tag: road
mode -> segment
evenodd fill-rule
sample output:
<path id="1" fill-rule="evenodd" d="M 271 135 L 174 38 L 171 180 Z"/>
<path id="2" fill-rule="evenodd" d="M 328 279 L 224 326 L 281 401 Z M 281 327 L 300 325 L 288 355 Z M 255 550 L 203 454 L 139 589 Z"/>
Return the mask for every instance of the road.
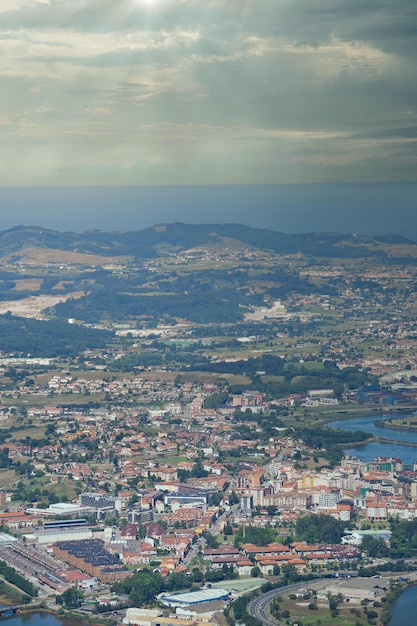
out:
<path id="1" fill-rule="evenodd" d="M 296 583 L 284 587 L 272 590 L 252 600 L 247 607 L 247 612 L 253 617 L 254 617 L 260 621 L 266 626 L 276 626 L 280 623 L 268 614 L 268 607 L 275 597 L 288 594 L 297 589 L 301 588 L 305 588 L 309 581 L 304 581 Z"/>
<path id="2" fill-rule="evenodd" d="M 238 509 L 240 505 L 234 505 L 226 511 L 224 511 L 206 531 L 215 537 L 221 533 L 222 524 L 228 521 Z M 198 556 L 206 546 L 208 541 L 203 537 L 199 537 L 197 540 L 190 548 L 187 555 L 184 557 L 183 562 L 184 565 L 188 565 L 194 557 Z"/>

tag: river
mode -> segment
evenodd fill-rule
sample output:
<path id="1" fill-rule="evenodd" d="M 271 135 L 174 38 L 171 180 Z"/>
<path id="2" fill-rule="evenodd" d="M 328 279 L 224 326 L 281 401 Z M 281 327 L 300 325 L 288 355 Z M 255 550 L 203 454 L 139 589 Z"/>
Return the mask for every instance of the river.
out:
<path id="1" fill-rule="evenodd" d="M 392 605 L 391 610 L 392 617 L 387 626 L 415 626 L 417 621 L 416 619 L 417 611 L 417 586 L 414 585 L 407 588 Z"/>
<path id="2" fill-rule="evenodd" d="M 71 620 L 45 613 L 29 613 L 23 615 L 15 616 L 2 620 L 6 626 L 83 626 L 83 624 L 87 625 L 89 623 L 78 620 Z"/>
<path id="3" fill-rule="evenodd" d="M 401 458 L 405 464 L 410 464 L 417 460 L 417 431 L 413 431 L 397 429 L 388 429 L 375 425 L 375 420 L 405 417 L 405 415 L 398 416 L 392 415 L 388 416 L 374 415 L 361 418 L 339 420 L 328 423 L 327 426 L 348 431 L 362 430 L 373 435 L 388 438 L 399 443 L 390 443 L 374 442 L 345 449 L 345 453 L 359 458 L 365 461 L 369 461 L 376 457 L 394 457 Z M 407 588 L 395 602 L 392 607 L 392 618 L 387 626 L 417 626 L 417 586 L 412 586 Z M 415 442 L 416 447 L 406 445 Z"/>
<path id="4" fill-rule="evenodd" d="M 374 424 L 374 420 L 381 419 L 381 415 L 375 415 L 361 418 L 339 420 L 328 423 L 327 426 L 348 431 L 362 430 L 373 435 L 392 439 L 399 443 L 388 443 L 374 442 L 344 450 L 348 454 L 368 461 L 378 456 L 401 458 L 404 463 L 412 463 L 417 460 L 417 447 L 412 447 L 406 444 L 413 441 L 417 445 L 417 433 L 398 429 L 385 429 Z M 417 622 L 417 586 L 413 586 L 406 589 L 396 601 L 392 608 L 392 618 L 387 626 L 415 626 Z M 82 626 L 82 622 L 69 620 L 50 614 L 35 613 L 21 616 L 14 616 L 4 620 L 7 626 Z M 387 415 L 383 419 L 390 419 Z M 391 416 L 393 420 L 396 416 Z"/>
<path id="5" fill-rule="evenodd" d="M 359 418 L 345 418 L 341 420 L 333 421 L 325 425 L 333 428 L 351 431 L 361 430 L 372 435 L 387 438 L 399 443 L 385 443 L 376 441 L 363 445 L 357 445 L 351 448 L 345 449 L 345 453 L 359 458 L 365 461 L 370 461 L 378 456 L 385 457 L 392 457 L 401 458 L 405 464 L 411 464 L 415 461 L 417 461 L 417 431 L 413 431 L 397 429 L 388 429 L 375 425 L 374 420 L 403 418 L 407 416 L 403 414 L 399 416 L 393 415 L 387 416 L 376 415 Z M 415 443 L 416 447 L 408 445 L 410 443 Z"/>

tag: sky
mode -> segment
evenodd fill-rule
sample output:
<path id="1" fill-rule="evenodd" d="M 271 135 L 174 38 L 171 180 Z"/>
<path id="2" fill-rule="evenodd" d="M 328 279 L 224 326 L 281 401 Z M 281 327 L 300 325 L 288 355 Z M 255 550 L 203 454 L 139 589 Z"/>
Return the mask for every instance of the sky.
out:
<path id="1" fill-rule="evenodd" d="M 0 186 L 80 186 L 262 184 L 411 181 L 416 179 L 417 95 L 417 3 L 413 0 L 196 0 L 0 0 Z"/>
<path id="2" fill-rule="evenodd" d="M 220 185 L 93 187 L 30 187 L 0 188 L 0 231 L 19 225 L 32 225 L 63 231 L 79 232 L 96 229 L 108 231 L 140 230 L 158 223 L 236 223 L 288 233 L 307 232 L 336 232 L 375 235 L 391 233 L 400 234 L 417 242 L 417 183 L 344 183 L 340 184 Z"/>
<path id="3" fill-rule="evenodd" d="M 127 0 L 0 0 L 0 229 L 21 223 L 78 231 L 90 228 L 123 229 L 140 228 L 159 221 L 240 222 L 291 232 L 310 230 L 414 232 L 417 239 L 417 186 L 417 2 L 411 0 Z"/>

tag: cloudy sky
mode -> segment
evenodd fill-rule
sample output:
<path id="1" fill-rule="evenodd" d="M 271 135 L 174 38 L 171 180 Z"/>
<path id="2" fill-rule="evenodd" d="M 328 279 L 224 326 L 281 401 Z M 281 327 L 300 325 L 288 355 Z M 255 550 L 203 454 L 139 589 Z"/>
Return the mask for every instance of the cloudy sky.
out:
<path id="1" fill-rule="evenodd" d="M 413 0 L 168 0 L 0 0 L 0 186 L 159 185 L 411 181 L 416 180 L 417 90 L 416 38 L 417 4 Z"/>

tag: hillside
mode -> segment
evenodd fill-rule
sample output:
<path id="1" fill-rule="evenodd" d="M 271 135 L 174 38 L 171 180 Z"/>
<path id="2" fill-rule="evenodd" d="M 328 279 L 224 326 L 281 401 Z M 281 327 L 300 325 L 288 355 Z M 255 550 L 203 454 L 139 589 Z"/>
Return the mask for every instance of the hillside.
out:
<path id="1" fill-rule="evenodd" d="M 247 246 L 280 254 L 295 254 L 299 253 L 310 256 L 337 258 L 354 258 L 375 256 L 388 257 L 417 257 L 417 244 L 401 236 L 393 235 L 370 237 L 349 234 L 325 233 L 287 234 L 235 224 L 190 225 L 177 223 L 158 225 L 139 231 L 109 233 L 96 230 L 79 234 L 70 232 L 63 233 L 34 226 L 20 226 L 0 232 L 0 260 L 15 262 L 23 250 L 28 255 L 30 250 L 47 249 L 53 250 L 56 256 L 58 250 L 84 255 L 97 255 L 99 264 L 104 262 L 103 257 L 115 257 L 154 258 L 166 254 L 167 250 L 178 251 L 204 246 L 219 245 L 225 240 L 239 242 Z M 86 262 L 86 258 L 80 258 L 79 263 Z"/>
<path id="2" fill-rule="evenodd" d="M 417 244 L 397 235 L 368 237 L 351 234 L 317 233 L 291 235 L 234 224 L 186 225 L 188 224 L 159 224 L 137 232 L 105 232 L 63 233 L 36 227 L 19 226 L 0 233 L 0 311 L 17 316 L 67 320 L 72 318 L 82 324 L 102 325 L 111 329 L 115 323 L 127 324 L 132 328 L 181 323 L 196 325 L 254 323 L 276 316 L 269 308 L 280 299 L 294 306 L 295 301 L 330 299 L 344 301 L 349 291 L 370 301 L 378 291 L 382 294 L 394 288 L 392 278 L 399 277 L 401 290 L 415 290 L 414 273 L 408 273 L 417 261 Z"/>

